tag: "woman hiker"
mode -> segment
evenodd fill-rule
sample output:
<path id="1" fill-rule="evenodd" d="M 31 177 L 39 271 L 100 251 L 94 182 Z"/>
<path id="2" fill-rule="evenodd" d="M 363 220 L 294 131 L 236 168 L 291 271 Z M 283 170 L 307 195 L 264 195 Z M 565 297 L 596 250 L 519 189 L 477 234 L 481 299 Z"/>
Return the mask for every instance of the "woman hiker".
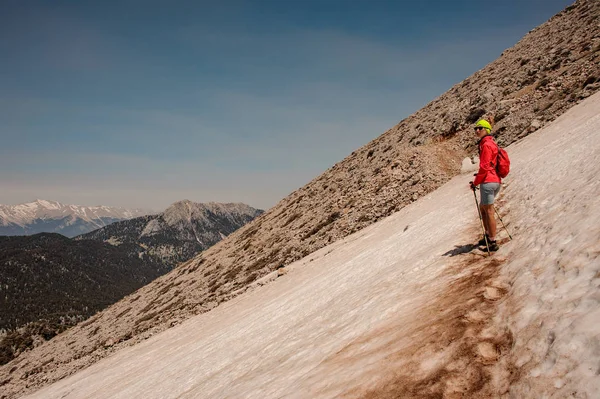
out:
<path id="1" fill-rule="evenodd" d="M 492 126 L 488 121 L 481 119 L 476 123 L 475 132 L 479 139 L 478 145 L 480 161 L 479 170 L 474 180 L 468 184 L 473 191 L 480 184 L 480 208 L 486 236 L 490 251 L 497 251 L 499 247 L 496 241 L 496 224 L 493 205 L 495 199 L 499 193 L 501 185 L 501 180 L 495 168 L 498 155 L 498 147 L 491 134 Z M 477 244 L 482 246 L 486 244 L 486 237 L 483 237 Z"/>

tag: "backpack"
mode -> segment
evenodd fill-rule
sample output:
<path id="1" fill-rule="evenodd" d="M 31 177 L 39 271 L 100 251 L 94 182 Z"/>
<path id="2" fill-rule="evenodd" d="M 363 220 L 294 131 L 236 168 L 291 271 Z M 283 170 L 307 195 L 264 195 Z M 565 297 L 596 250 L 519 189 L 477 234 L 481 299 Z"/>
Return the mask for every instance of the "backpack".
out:
<path id="1" fill-rule="evenodd" d="M 505 178 L 509 174 L 510 168 L 510 161 L 507 151 L 502 148 L 500 148 L 497 143 L 498 150 L 497 161 L 495 167 L 497 173 L 500 178 Z"/>
<path id="2" fill-rule="evenodd" d="M 502 148 L 492 139 L 492 142 L 497 146 L 498 152 L 496 161 L 495 168 L 497 175 L 501 178 L 505 178 L 509 174 L 510 168 L 510 161 L 507 151 Z M 482 147 L 479 147 L 480 152 Z"/>

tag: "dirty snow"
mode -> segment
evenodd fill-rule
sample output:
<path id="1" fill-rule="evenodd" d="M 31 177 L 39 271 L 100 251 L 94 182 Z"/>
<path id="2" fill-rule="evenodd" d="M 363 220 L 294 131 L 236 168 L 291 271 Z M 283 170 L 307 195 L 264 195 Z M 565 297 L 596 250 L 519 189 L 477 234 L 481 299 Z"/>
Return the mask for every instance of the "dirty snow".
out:
<path id="1" fill-rule="evenodd" d="M 597 397 L 600 390 L 600 186 L 598 182 L 600 151 L 600 94 L 594 95 L 545 128 L 508 148 L 514 166 L 497 207 L 514 238 L 510 243 L 502 231 L 502 249 L 490 258 L 470 245 L 479 238 L 479 224 L 473 194 L 467 189 L 471 174 L 456 177 L 446 185 L 386 219 L 288 266 L 275 281 L 247 292 L 205 314 L 199 315 L 134 347 L 127 348 L 74 375 L 36 392 L 31 398 L 297 398 L 442 396 L 583 397 Z"/>

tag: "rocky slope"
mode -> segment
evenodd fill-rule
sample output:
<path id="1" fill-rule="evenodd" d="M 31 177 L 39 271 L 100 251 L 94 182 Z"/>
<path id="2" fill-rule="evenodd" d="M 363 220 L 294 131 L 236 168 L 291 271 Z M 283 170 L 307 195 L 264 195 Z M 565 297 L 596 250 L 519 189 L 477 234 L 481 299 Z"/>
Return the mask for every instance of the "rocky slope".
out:
<path id="1" fill-rule="evenodd" d="M 147 214 L 149 211 L 102 206 L 91 206 L 67 205 L 54 201 L 38 200 L 33 202 L 15 205 L 0 205 L 0 236 L 28 235 L 46 232 L 59 233 L 68 237 L 72 237 L 81 234 L 103 227 L 117 221 L 129 219 Z"/>
<path id="2" fill-rule="evenodd" d="M 481 116 L 495 116 L 495 129 L 499 143 L 506 145 L 526 136 L 553 120 L 579 101 L 598 91 L 600 72 L 600 1 L 581 0 L 533 30 L 513 47 L 504 51 L 500 57 L 351 155 L 284 199 L 273 208 L 207 251 L 102 312 L 22 357 L 18 364 L 10 363 L 0 369 L 0 383 L 9 395 L 26 392 L 70 374 L 125 346 L 136 343 L 193 315 L 204 312 L 242 292 L 248 284 L 278 268 L 305 256 L 400 209 L 437 188 L 459 172 L 461 158 L 474 153 L 476 147 L 471 125 Z"/>
<path id="3" fill-rule="evenodd" d="M 215 244 L 264 212 L 241 203 L 222 204 L 218 203 L 195 203 L 188 200 L 184 200 L 173 204 L 163 212 L 159 214 L 140 217 L 116 223 L 83 235 L 76 237 L 77 240 L 93 240 L 106 242 L 118 246 L 123 244 L 130 245 L 137 255 L 155 258 L 167 266 L 171 268 Z"/>

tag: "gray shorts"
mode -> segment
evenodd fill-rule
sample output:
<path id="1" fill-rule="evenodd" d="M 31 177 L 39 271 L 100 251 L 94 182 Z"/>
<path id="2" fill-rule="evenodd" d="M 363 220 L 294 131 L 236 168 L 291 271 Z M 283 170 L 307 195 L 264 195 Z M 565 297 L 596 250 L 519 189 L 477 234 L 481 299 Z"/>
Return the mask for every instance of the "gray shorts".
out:
<path id="1" fill-rule="evenodd" d="M 480 193 L 481 197 L 480 204 L 483 205 L 489 205 L 493 204 L 495 199 L 498 195 L 500 191 L 501 185 L 500 183 L 482 183 L 480 186 Z"/>

